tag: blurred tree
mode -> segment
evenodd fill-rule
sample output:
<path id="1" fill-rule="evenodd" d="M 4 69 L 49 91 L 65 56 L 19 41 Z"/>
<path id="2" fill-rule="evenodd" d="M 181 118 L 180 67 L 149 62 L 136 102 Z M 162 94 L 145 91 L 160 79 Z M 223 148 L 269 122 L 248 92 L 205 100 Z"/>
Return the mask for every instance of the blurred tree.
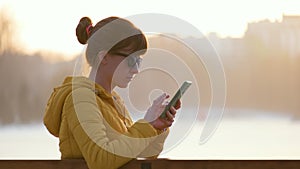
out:
<path id="1" fill-rule="evenodd" d="M 15 40 L 15 32 L 16 34 L 15 28 L 14 26 L 16 25 L 14 20 L 12 16 L 9 11 L 6 8 L 2 7 L 4 8 L 0 9 L 0 54 L 6 51 L 12 51 L 14 46 L 13 40 Z"/>

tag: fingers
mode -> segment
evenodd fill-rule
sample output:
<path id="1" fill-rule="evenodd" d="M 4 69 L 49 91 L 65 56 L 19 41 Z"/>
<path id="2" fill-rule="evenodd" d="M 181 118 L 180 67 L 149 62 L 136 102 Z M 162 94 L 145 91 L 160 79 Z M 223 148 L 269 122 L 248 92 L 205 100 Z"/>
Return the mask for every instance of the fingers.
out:
<path id="1" fill-rule="evenodd" d="M 179 99 L 176 103 L 174 107 L 176 110 L 180 109 L 181 107 L 181 100 Z"/>
<path id="2" fill-rule="evenodd" d="M 175 114 L 176 114 L 176 110 L 172 107 L 171 108 L 172 110 L 167 111 L 166 116 L 166 120 L 173 122 L 174 122 Z"/>
<path id="3" fill-rule="evenodd" d="M 154 100 L 153 104 L 155 108 L 156 115 L 159 116 L 163 110 L 164 110 L 166 105 L 164 104 L 165 100 L 170 96 L 165 93 L 163 93 L 163 94 L 158 97 L 158 98 Z"/>
<path id="4" fill-rule="evenodd" d="M 176 103 L 174 107 L 172 106 L 166 113 L 166 118 L 159 118 L 159 117 L 161 113 L 165 108 L 167 104 L 168 103 L 164 101 L 170 96 L 165 93 L 164 93 L 161 95 L 153 101 L 153 104 L 147 112 L 147 113 L 144 119 L 151 119 L 151 124 L 156 128 L 159 129 L 164 129 L 169 127 L 172 126 L 176 114 L 176 110 L 180 108 L 181 106 L 181 102 L 179 99 Z M 150 117 L 148 118 L 148 116 L 151 116 L 151 118 Z"/>
<path id="5" fill-rule="evenodd" d="M 169 113 L 168 114 L 166 120 L 170 122 L 174 122 L 174 116 Z"/>
<path id="6" fill-rule="evenodd" d="M 155 99 L 153 103 L 156 105 L 162 105 L 165 100 L 165 99 L 169 98 L 169 95 L 165 94 L 167 93 L 163 93 L 163 94 L 159 96 L 159 97 Z"/>
<path id="7" fill-rule="evenodd" d="M 170 111 L 170 112 L 174 117 L 176 113 L 177 112 L 175 108 L 172 106 L 169 111 Z"/>
<path id="8" fill-rule="evenodd" d="M 150 123 L 156 128 L 162 130 L 166 128 L 171 127 L 174 121 L 175 116 L 176 112 L 176 109 L 173 107 L 171 107 L 169 111 L 166 112 L 166 118 L 158 118 L 152 122 Z"/>
<path id="9" fill-rule="evenodd" d="M 149 107 L 144 118 L 145 119 L 148 121 L 153 121 L 159 117 L 165 108 L 166 105 L 164 104 L 165 100 L 170 96 L 165 93 L 162 94 L 154 100 L 151 106 L 152 107 Z"/>

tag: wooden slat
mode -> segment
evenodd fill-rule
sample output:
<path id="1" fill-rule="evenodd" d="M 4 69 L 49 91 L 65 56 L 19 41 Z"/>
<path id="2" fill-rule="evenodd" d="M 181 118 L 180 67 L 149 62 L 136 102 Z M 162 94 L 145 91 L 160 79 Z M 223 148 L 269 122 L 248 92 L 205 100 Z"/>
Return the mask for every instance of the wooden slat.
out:
<path id="1" fill-rule="evenodd" d="M 82 159 L 70 159 L 68 160 L 0 160 L 0 169 L 88 169 L 88 168 L 84 160 Z"/>
<path id="2" fill-rule="evenodd" d="M 300 160 L 177 160 L 159 159 L 156 160 L 134 160 L 125 165 L 120 169 L 300 169 Z M 88 169 L 84 160 L 82 159 L 73 159 L 69 160 L 0 160 L 0 169 Z"/>
<path id="3" fill-rule="evenodd" d="M 296 160 L 175 160 L 161 159 L 159 160 L 135 160 L 130 162 L 120 169 L 300 169 L 300 161 Z"/>

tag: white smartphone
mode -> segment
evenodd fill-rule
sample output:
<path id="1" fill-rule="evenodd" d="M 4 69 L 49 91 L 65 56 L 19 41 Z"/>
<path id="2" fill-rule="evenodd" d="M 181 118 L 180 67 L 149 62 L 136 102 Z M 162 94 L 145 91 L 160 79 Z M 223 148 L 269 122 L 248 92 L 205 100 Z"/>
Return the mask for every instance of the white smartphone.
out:
<path id="1" fill-rule="evenodd" d="M 180 99 L 189 87 L 191 86 L 192 82 L 190 81 L 184 81 L 184 82 L 181 86 L 177 91 L 176 93 L 169 103 L 165 108 L 161 115 L 159 116 L 162 118 L 166 118 L 166 112 L 173 106 L 175 106 L 176 102 Z"/>

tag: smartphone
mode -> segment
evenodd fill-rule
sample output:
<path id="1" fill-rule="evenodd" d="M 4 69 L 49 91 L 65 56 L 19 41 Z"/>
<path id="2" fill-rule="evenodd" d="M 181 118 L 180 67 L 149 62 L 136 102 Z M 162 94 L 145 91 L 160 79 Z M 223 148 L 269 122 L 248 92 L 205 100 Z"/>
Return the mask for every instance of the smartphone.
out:
<path id="1" fill-rule="evenodd" d="M 166 112 L 173 106 L 175 106 L 176 102 L 180 99 L 189 87 L 191 86 L 192 82 L 190 81 L 184 81 L 184 82 L 181 86 L 177 91 L 176 93 L 169 103 L 165 108 L 161 115 L 159 116 L 162 118 L 166 118 Z"/>

